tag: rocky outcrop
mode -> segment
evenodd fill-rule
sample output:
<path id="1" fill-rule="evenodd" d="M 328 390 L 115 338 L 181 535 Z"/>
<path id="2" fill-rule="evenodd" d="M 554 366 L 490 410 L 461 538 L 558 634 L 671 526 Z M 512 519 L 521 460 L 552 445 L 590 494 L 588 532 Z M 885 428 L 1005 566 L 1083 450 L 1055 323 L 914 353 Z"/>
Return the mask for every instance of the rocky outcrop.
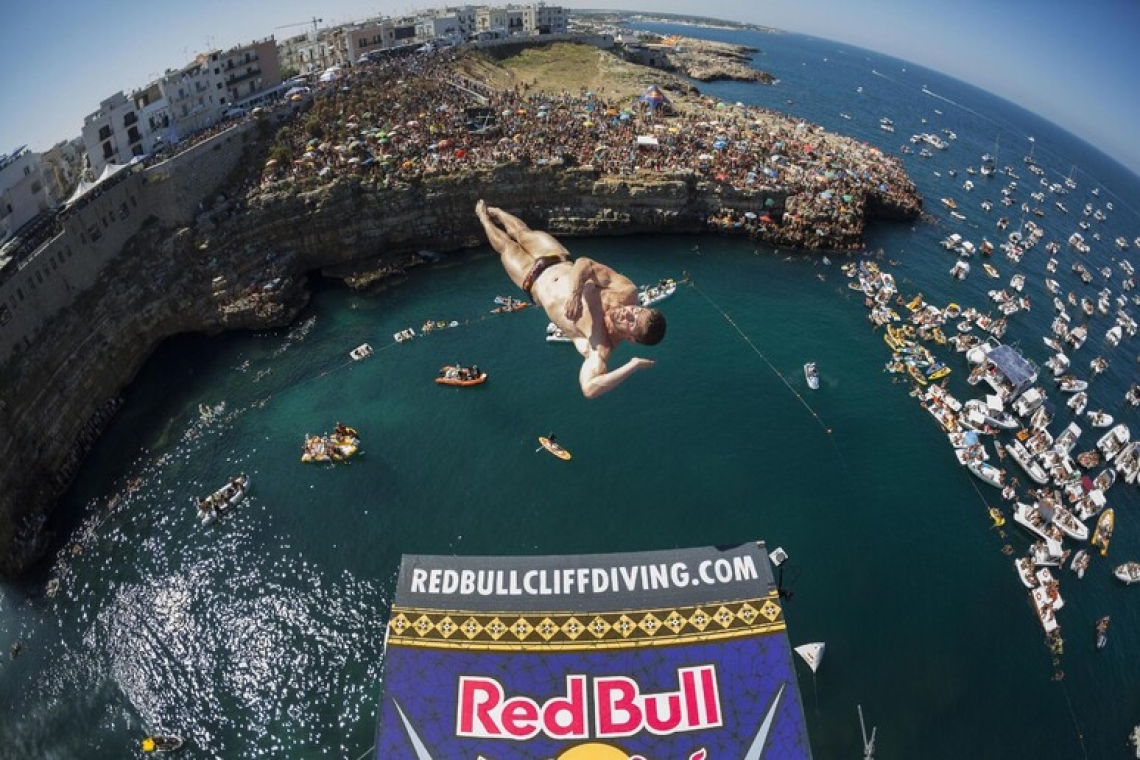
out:
<path id="1" fill-rule="evenodd" d="M 502 165 L 493 168 L 428 177 L 386 188 L 347 177 L 307 187 L 285 180 L 214 205 L 191 225 L 173 228 L 152 219 L 102 271 L 96 284 L 46 327 L 35 344 L 6 368 L 0 426 L 12 435 L 14 456 L 0 472 L 0 575 L 19 575 L 45 548 L 45 515 L 66 488 L 114 407 L 114 401 L 163 339 L 182 333 L 264 328 L 288 324 L 307 303 L 307 274 L 315 271 L 334 272 L 360 283 L 407 265 L 418 249 L 451 250 L 485 243 L 472 208 L 479 196 L 511 211 L 535 226 L 563 236 L 699 232 L 727 209 L 756 216 L 787 207 L 793 218 L 807 221 L 758 231 L 761 240 L 800 247 L 855 247 L 866 216 L 913 218 L 921 205 L 912 188 L 854 197 L 848 210 L 854 221 L 834 236 L 813 221 L 803 188 L 758 187 L 743 191 L 690 170 L 609 176 L 588 167 Z"/>
<path id="2" fill-rule="evenodd" d="M 670 68 L 695 80 L 705 82 L 721 80 L 752 81 L 769 84 L 776 80 L 772 75 L 752 67 L 750 63 L 757 50 L 749 47 L 710 41 L 688 38 L 664 55 Z"/>

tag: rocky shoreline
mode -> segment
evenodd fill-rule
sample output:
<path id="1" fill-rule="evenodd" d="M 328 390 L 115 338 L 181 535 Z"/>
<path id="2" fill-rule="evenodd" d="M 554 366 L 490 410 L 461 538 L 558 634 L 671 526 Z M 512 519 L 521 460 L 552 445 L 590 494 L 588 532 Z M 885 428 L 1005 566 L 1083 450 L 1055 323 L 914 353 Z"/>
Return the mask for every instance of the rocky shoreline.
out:
<path id="1" fill-rule="evenodd" d="M 410 123 L 423 108 L 420 102 L 395 103 L 386 122 L 403 126 L 357 140 L 372 160 L 366 165 L 353 150 L 315 150 L 313 139 L 296 126 L 318 124 L 326 143 L 340 141 L 350 114 L 365 118 L 362 104 L 393 87 L 384 77 L 362 72 L 336 92 L 316 98 L 277 133 L 249 142 L 230 186 L 184 227 L 147 223 L 99 275 L 98 283 L 46 325 L 33 346 L 5 367 L 4 429 L 12 431 L 16 457 L 0 475 L 0 576 L 18 577 L 50 546 L 46 517 L 67 488 L 113 408 L 109 407 L 163 340 L 180 333 L 280 327 L 292 322 L 308 302 L 308 276 L 320 271 L 365 288 L 418 262 L 417 250 L 449 251 L 486 244 L 472 208 L 482 197 L 561 237 L 714 231 L 749 236 L 763 244 L 821 250 L 858 250 L 869 219 L 908 220 L 918 217 L 923 202 L 898 162 L 854 141 L 770 113 L 752 110 L 729 113 L 710 104 L 693 103 L 657 131 L 663 147 L 655 152 L 596 152 L 599 139 L 629 139 L 616 115 L 608 132 L 582 131 L 581 146 L 570 139 L 555 110 L 539 111 L 537 99 L 519 103 L 520 93 L 490 92 L 484 95 L 502 114 L 494 140 L 468 141 L 462 150 L 440 150 L 437 130 L 430 145 Z M 711 147 L 718 132 L 709 132 L 709 154 L 698 153 L 705 137 L 695 134 L 704 109 L 714 109 L 719 128 L 736 135 L 723 149 Z M 759 175 L 743 162 L 750 151 L 762 149 L 769 174 Z M 423 75 L 438 83 L 440 70 L 395 72 L 403 81 Z M 793 138 L 800 148 L 791 160 L 772 152 Z M 817 169 L 838 161 L 849 167 L 841 178 Z M 456 89 L 449 86 L 423 96 L 434 103 Z M 549 101 L 567 106 L 572 123 L 576 101 L 569 96 Z M 53 435 L 44 437 L 42 420 L 54 420 Z M 480 84 L 464 79 L 468 93 Z M 391 153 L 399 163 L 380 160 Z"/>
<path id="2" fill-rule="evenodd" d="M 770 84 L 776 79 L 770 74 L 751 67 L 751 61 L 758 50 L 750 47 L 690 38 L 684 38 L 672 50 L 665 52 L 665 70 L 679 72 L 692 79 L 703 82 L 724 80 L 747 81 Z"/>

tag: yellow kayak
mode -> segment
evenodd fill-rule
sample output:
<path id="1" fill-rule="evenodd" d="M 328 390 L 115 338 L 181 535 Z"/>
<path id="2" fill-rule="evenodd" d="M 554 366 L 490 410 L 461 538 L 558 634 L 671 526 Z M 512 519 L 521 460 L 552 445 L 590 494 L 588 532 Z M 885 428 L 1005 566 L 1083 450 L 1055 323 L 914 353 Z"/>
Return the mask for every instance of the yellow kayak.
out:
<path id="1" fill-rule="evenodd" d="M 555 456 L 563 460 L 569 460 L 573 457 L 567 450 L 557 443 L 544 436 L 539 436 L 538 440 L 542 447 Z"/>

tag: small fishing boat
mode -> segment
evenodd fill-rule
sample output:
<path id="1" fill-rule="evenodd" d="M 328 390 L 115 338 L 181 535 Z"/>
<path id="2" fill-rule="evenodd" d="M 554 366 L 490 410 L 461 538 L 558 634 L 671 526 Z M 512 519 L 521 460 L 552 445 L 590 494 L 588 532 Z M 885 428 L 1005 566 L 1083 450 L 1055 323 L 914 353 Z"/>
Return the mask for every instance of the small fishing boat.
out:
<path id="1" fill-rule="evenodd" d="M 360 440 L 358 432 L 353 428 L 337 423 L 333 435 L 311 436 L 306 434 L 301 461 L 307 463 L 341 462 L 354 456 L 359 452 Z"/>
<path id="2" fill-rule="evenodd" d="M 505 297 L 499 296 L 495 300 L 499 305 L 492 309 L 490 313 L 501 314 L 510 313 L 524 309 L 532 305 L 530 302 L 508 296 Z"/>
<path id="3" fill-rule="evenodd" d="M 1111 507 L 1105 509 L 1101 514 L 1097 521 L 1096 528 L 1090 541 L 1091 545 L 1098 547 L 1102 556 L 1106 556 L 1114 527 L 1114 511 Z"/>
<path id="4" fill-rule="evenodd" d="M 1068 393 L 1078 393 L 1087 390 L 1088 385 L 1087 381 L 1079 379 L 1075 375 L 1067 374 L 1061 376 L 1058 380 L 1059 389 L 1063 392 Z"/>
<path id="5" fill-rule="evenodd" d="M 1083 579 L 1084 574 L 1090 563 L 1090 558 L 1087 552 L 1083 548 L 1076 553 L 1070 565 L 1070 569 L 1077 575 L 1078 579 Z"/>
<path id="6" fill-rule="evenodd" d="M 1089 424 L 1095 427 L 1107 427 L 1113 424 L 1114 420 L 1112 415 L 1107 414 L 1107 412 L 1097 409 L 1084 412 L 1084 416 L 1089 418 Z"/>
<path id="7" fill-rule="evenodd" d="M 198 516 L 203 525 L 208 525 L 217 519 L 221 513 L 245 498 L 250 482 L 249 476 L 243 473 L 229 481 L 222 487 L 206 497 L 197 500 L 197 506 Z"/>
<path id="8" fill-rule="evenodd" d="M 819 389 L 819 376 L 817 366 L 815 362 L 809 362 L 804 365 L 804 373 L 807 384 L 813 390 Z"/>
<path id="9" fill-rule="evenodd" d="M 1077 462 L 1083 467 L 1090 469 L 1097 466 L 1100 462 L 1100 453 L 1094 449 L 1079 453 L 1076 457 Z"/>
<path id="10" fill-rule="evenodd" d="M 1114 570 L 1114 575 L 1123 582 L 1129 585 L 1140 581 L 1140 562 L 1130 561 L 1117 566 Z"/>
<path id="11" fill-rule="evenodd" d="M 374 353 L 372 348 L 368 343 L 364 343 L 348 352 L 350 356 L 355 362 L 361 360 L 370 356 Z"/>
<path id="12" fill-rule="evenodd" d="M 539 436 L 538 441 L 541 445 L 539 450 L 544 449 L 556 457 L 565 461 L 569 461 L 572 457 L 570 452 L 556 442 L 555 436 L 552 435 L 548 437 L 544 436 Z"/>
<path id="13" fill-rule="evenodd" d="M 454 365 L 446 365 L 440 369 L 435 380 L 436 384 L 460 387 L 466 387 L 483 384 L 487 380 L 488 374 L 476 365 L 465 367 L 458 364 Z"/>
<path id="14" fill-rule="evenodd" d="M 546 342 L 569 343 L 573 340 L 565 334 L 555 323 L 551 322 L 547 324 L 546 333 Z"/>
<path id="15" fill-rule="evenodd" d="M 638 301 L 640 306 L 647 307 L 651 306 L 671 296 L 676 292 L 677 287 L 677 283 L 674 279 L 670 278 L 661 281 L 655 285 L 647 286 L 643 286 L 638 293 Z"/>
<path id="16" fill-rule="evenodd" d="M 144 753 L 159 752 L 171 752 L 181 748 L 184 742 L 181 737 L 173 735 L 152 735 L 144 738 L 141 743 L 141 748 Z"/>
<path id="17" fill-rule="evenodd" d="M 1109 615 L 1099 618 L 1095 625 L 1096 637 L 1096 648 L 1099 650 L 1105 648 L 1107 641 L 1107 631 L 1110 619 Z"/>

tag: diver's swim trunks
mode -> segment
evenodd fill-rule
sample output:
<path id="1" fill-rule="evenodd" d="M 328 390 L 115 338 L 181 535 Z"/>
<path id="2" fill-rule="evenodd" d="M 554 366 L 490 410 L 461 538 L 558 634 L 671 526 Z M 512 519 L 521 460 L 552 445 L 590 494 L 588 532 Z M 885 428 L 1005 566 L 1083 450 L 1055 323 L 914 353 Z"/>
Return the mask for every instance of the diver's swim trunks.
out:
<path id="1" fill-rule="evenodd" d="M 549 267 L 555 264 L 569 261 L 569 259 L 558 255 L 550 255 L 537 258 L 532 267 L 525 277 L 521 287 L 533 301 L 533 295 L 531 291 L 535 283 L 544 271 Z"/>

